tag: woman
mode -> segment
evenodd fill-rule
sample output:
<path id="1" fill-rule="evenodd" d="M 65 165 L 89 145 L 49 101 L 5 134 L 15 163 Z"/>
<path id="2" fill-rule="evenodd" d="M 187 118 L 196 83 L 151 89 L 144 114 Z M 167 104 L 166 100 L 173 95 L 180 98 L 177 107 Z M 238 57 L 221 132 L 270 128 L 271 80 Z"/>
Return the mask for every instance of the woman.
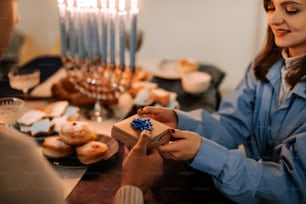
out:
<path id="1" fill-rule="evenodd" d="M 243 79 L 232 93 L 224 97 L 217 112 L 210 115 L 206 110 L 202 112 L 201 119 L 194 119 L 189 115 L 180 111 L 156 107 L 148 107 L 138 110 L 138 114 L 145 114 L 165 123 L 173 128 L 172 135 L 176 140 L 159 148 L 165 157 L 175 160 L 188 160 L 191 167 L 211 175 L 217 188 L 232 200 L 238 203 L 304 203 L 306 199 L 306 63 L 306 0 L 263 0 L 268 19 L 267 41 L 264 48 L 247 69 Z M 245 154 L 237 148 L 241 143 L 245 148 Z"/>

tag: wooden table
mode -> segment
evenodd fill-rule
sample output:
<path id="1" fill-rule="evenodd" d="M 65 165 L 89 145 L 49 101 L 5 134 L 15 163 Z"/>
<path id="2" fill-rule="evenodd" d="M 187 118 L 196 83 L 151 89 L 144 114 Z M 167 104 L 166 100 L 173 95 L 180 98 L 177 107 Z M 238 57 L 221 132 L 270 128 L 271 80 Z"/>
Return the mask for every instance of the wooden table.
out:
<path id="1" fill-rule="evenodd" d="M 209 176 L 191 168 L 189 166 L 187 162 L 180 162 L 168 160 L 164 160 L 164 165 L 163 174 L 159 182 L 150 191 L 145 194 L 145 204 L 171 204 L 188 203 L 193 204 L 216 203 L 232 203 L 216 190 L 212 181 Z M 127 153 L 126 147 L 121 143 L 119 153 L 110 160 L 100 165 L 93 166 L 89 168 L 78 184 L 67 198 L 68 203 L 73 204 L 93 204 L 98 203 L 107 204 L 111 204 L 114 195 L 120 184 L 120 170 L 122 161 Z"/>
<path id="2" fill-rule="evenodd" d="M 178 162 L 165 160 L 163 175 L 160 181 L 145 196 L 146 203 L 163 203 L 167 204 L 182 203 L 231 203 L 222 196 L 219 192 L 214 190 L 213 184 L 210 177 L 189 167 L 188 162 Z M 123 159 L 127 153 L 127 149 L 124 145 L 120 143 L 119 151 L 115 156 L 108 160 L 89 167 L 86 172 L 67 198 L 68 203 L 73 204 L 92 204 L 96 203 L 111 204 L 114 195 L 120 184 L 120 174 L 121 164 Z M 208 91 L 201 95 L 196 96 L 188 95 L 183 91 L 179 80 L 171 80 L 156 78 L 152 80 L 158 84 L 158 86 L 167 90 L 176 92 L 178 101 L 182 110 L 189 111 L 198 108 L 203 108 L 211 112 L 217 109 L 220 98 L 218 87 L 225 74 L 213 66 L 207 65 L 201 65 L 200 70 L 208 72 L 213 76 L 213 80 L 211 86 Z M 8 81 L 3 80 L 0 85 L 5 92 L 1 92 L 2 96 L 18 96 L 19 93 L 13 90 L 9 90 Z M 136 110 L 134 106 L 127 116 L 134 114 Z M 36 64 L 44 64 L 40 58 Z M 58 69 L 61 65 L 56 63 Z M 52 59 L 57 63 L 58 59 Z M 49 69 L 49 67 L 44 67 L 44 69 Z M 50 73 L 54 73 L 53 68 Z M 33 66 L 31 62 L 30 65 Z"/>

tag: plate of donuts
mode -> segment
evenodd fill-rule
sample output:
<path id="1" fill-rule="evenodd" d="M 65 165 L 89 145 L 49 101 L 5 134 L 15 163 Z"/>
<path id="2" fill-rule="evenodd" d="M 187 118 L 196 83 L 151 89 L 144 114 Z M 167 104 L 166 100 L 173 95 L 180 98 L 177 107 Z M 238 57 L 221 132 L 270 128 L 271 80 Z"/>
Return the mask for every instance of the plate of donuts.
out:
<path id="1" fill-rule="evenodd" d="M 45 137 L 41 145 L 42 153 L 52 164 L 56 165 L 76 167 L 81 166 L 87 166 L 92 165 L 108 160 L 114 156 L 118 152 L 119 148 L 119 143 L 113 138 L 105 135 L 99 134 L 92 130 L 86 122 L 80 121 L 70 121 L 63 124 L 60 133 L 57 135 L 49 136 Z"/>
<path id="2" fill-rule="evenodd" d="M 85 145 L 71 147 L 72 149 L 65 144 L 63 144 L 61 140 L 57 141 L 59 136 L 52 136 L 46 137 L 44 142 L 58 144 L 61 148 L 65 149 L 64 151 L 72 151 L 68 155 L 62 154 L 63 152 L 60 153 L 60 155 L 57 155 L 56 150 L 52 150 L 51 146 L 47 147 L 42 145 L 42 151 L 45 157 L 50 162 L 54 165 L 72 168 L 77 168 L 87 166 L 99 165 L 112 158 L 116 155 L 119 150 L 119 145 L 118 141 L 111 137 L 104 135 L 99 134 L 97 140 L 91 141 L 84 144 Z M 50 151 L 51 149 L 51 152 L 46 153 L 48 147 Z"/>

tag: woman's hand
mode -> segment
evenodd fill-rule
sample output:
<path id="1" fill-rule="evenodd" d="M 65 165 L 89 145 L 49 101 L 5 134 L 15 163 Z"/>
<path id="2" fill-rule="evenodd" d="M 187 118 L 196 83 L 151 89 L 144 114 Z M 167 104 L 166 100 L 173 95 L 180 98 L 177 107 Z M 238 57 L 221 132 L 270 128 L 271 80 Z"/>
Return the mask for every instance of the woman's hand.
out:
<path id="1" fill-rule="evenodd" d="M 171 109 L 163 107 L 151 106 L 147 106 L 143 108 L 142 108 L 137 111 L 137 113 L 141 115 L 145 115 L 158 121 L 167 125 L 171 128 L 176 128 L 177 124 L 177 118 L 175 112 Z"/>
<path id="2" fill-rule="evenodd" d="M 175 140 L 163 145 L 159 146 L 159 149 L 162 155 L 166 158 L 176 160 L 190 160 L 194 158 L 198 151 L 200 147 L 202 139 L 201 136 L 194 132 L 188 131 L 184 131 L 176 129 L 171 129 L 171 135 Z"/>
<path id="3" fill-rule="evenodd" d="M 148 131 L 142 131 L 140 137 L 138 141 L 128 154 L 124 160 L 122 165 L 121 176 L 122 174 L 121 182 L 121 186 L 128 185 L 133 185 L 138 187 L 144 192 L 150 189 L 155 182 L 159 179 L 162 173 L 163 159 L 159 153 L 158 149 L 151 149 L 148 153 L 147 146 L 150 140 L 148 136 L 151 133 Z"/>

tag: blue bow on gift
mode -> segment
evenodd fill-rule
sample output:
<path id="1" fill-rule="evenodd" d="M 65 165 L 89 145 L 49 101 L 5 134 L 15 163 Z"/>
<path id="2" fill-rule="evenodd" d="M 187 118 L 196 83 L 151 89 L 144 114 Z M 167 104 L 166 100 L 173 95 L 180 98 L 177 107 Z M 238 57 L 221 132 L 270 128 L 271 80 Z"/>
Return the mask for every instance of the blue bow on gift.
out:
<path id="1" fill-rule="evenodd" d="M 149 118 L 147 119 L 134 118 L 131 123 L 130 123 L 132 127 L 141 131 L 146 130 L 151 131 L 152 129 L 152 124 Z"/>

